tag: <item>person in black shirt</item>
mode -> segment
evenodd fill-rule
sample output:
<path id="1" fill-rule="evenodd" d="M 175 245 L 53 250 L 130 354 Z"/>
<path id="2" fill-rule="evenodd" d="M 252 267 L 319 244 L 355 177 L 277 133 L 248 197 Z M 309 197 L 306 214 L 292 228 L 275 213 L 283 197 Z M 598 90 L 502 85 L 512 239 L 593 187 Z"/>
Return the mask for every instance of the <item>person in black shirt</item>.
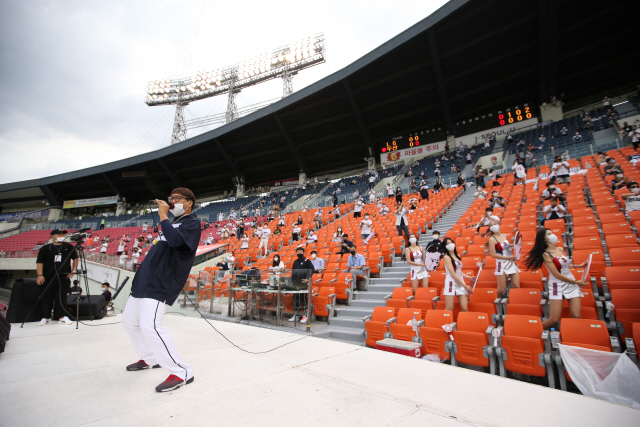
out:
<path id="1" fill-rule="evenodd" d="M 41 297 L 42 317 L 39 325 L 46 325 L 51 317 L 53 308 L 53 316 L 61 322 L 65 324 L 72 325 L 71 321 L 65 314 L 64 303 L 66 306 L 66 299 L 70 289 L 70 280 L 73 276 L 77 267 L 78 261 L 78 257 L 77 253 L 73 252 L 74 246 L 68 242 L 63 242 L 66 230 L 53 229 L 51 232 L 52 243 L 42 246 L 39 251 L 36 261 L 37 265 L 37 282 L 43 289 L 47 288 Z M 59 273 L 59 281 L 56 277 L 56 269 Z M 64 265 L 61 263 L 66 260 Z"/>
<path id="2" fill-rule="evenodd" d="M 519 164 L 526 168 L 526 160 L 521 158 L 520 154 L 518 153 L 517 152 L 515 161 Z"/>
<path id="3" fill-rule="evenodd" d="M 71 287 L 69 291 L 69 295 L 81 295 L 82 293 L 82 289 L 80 285 L 79 284 L 79 280 L 74 280 L 73 282 L 73 286 Z"/>
<path id="4" fill-rule="evenodd" d="M 167 307 L 173 305 L 185 284 L 193 264 L 201 233 L 199 219 L 191 212 L 196 200 L 192 191 L 186 188 L 175 188 L 168 200 L 175 205 L 171 209 L 168 203 L 162 200 L 156 200 L 162 233 L 156 238 L 133 279 L 131 287 L 131 293 L 122 316 L 122 324 L 140 358 L 138 362 L 127 366 L 127 371 L 141 370 L 157 364 L 170 372 L 169 378 L 155 388 L 157 392 L 168 392 L 194 380 L 192 367 L 186 363 L 178 351 L 169 332 L 161 323 Z M 168 219 L 169 210 L 174 216 L 173 222 Z"/>
<path id="5" fill-rule="evenodd" d="M 304 285 L 309 286 L 311 277 L 314 270 L 313 262 L 304 256 L 304 248 L 299 246 L 296 250 L 297 258 L 293 263 L 292 268 L 292 283 L 296 285 Z M 295 313 L 299 310 L 301 310 L 305 313 L 305 309 L 308 299 L 308 295 L 305 293 L 297 293 L 293 295 L 294 297 L 294 316 L 288 321 L 295 321 L 296 317 Z M 303 313 L 303 316 L 299 323 L 306 323 L 308 318 Z"/>
<path id="6" fill-rule="evenodd" d="M 109 291 L 110 285 L 108 282 L 104 282 L 102 285 L 102 295 L 104 298 L 107 305 L 111 302 L 112 296 L 111 292 Z"/>
<path id="7" fill-rule="evenodd" d="M 348 239 L 348 235 L 343 233 L 342 237 L 342 241 L 340 251 L 336 253 L 341 255 L 348 254 L 350 253 L 350 248 L 354 246 L 353 242 L 349 240 Z"/>
<path id="8" fill-rule="evenodd" d="M 425 251 L 429 252 L 429 250 L 432 246 L 436 246 L 436 248 L 439 248 L 441 243 L 440 236 L 440 232 L 435 230 L 432 232 L 432 236 L 433 240 L 426 244 Z"/>

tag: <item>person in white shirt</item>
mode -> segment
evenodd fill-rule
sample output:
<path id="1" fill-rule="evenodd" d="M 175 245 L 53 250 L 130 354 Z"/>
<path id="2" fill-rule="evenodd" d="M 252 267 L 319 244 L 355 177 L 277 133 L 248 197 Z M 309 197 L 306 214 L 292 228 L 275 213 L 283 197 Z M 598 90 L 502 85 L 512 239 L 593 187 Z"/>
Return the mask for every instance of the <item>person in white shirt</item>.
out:
<path id="1" fill-rule="evenodd" d="M 524 166 L 522 165 L 516 160 L 513 165 L 513 169 L 516 180 L 516 185 L 521 184 L 523 184 L 526 177 L 526 170 Z"/>
<path id="2" fill-rule="evenodd" d="M 629 183 L 628 182 L 627 186 L 629 193 L 622 194 L 621 197 L 625 202 L 625 211 L 627 215 L 631 212 L 640 210 L 640 186 L 637 182 L 633 181 Z"/>
<path id="3" fill-rule="evenodd" d="M 576 131 L 576 132 L 572 139 L 573 139 L 573 141 L 577 143 L 577 142 L 581 142 L 583 138 L 582 137 L 579 132 L 580 131 Z"/>
<path id="4" fill-rule="evenodd" d="M 269 236 L 271 235 L 271 231 L 268 227 L 268 225 L 265 221 L 262 228 L 258 228 L 256 232 L 257 234 L 260 230 L 260 242 L 258 248 L 259 250 L 263 248 L 263 255 L 266 256 L 268 251 Z"/>
<path id="5" fill-rule="evenodd" d="M 147 232 L 148 226 L 147 222 L 145 222 L 142 227 L 142 232 L 144 232 L 142 233 Z"/>
<path id="6" fill-rule="evenodd" d="M 489 207 L 485 209 L 485 214 L 476 225 L 469 227 L 472 228 L 476 228 L 478 233 L 482 227 L 487 227 L 483 236 L 489 233 L 489 227 L 492 225 L 501 223 L 501 219 L 497 216 L 493 214 L 493 208 Z"/>
<path id="7" fill-rule="evenodd" d="M 125 251 L 120 255 L 119 260 L 119 268 L 125 269 L 126 267 L 126 263 L 128 258 L 127 251 Z"/>
<path id="8" fill-rule="evenodd" d="M 308 233 L 307 238 L 306 240 L 307 244 L 313 244 L 317 243 L 318 237 L 315 235 L 314 234 L 313 230 L 309 230 Z"/>
<path id="9" fill-rule="evenodd" d="M 373 176 L 369 177 L 369 182 L 371 190 L 375 185 L 376 177 L 372 175 Z"/>
<path id="10" fill-rule="evenodd" d="M 354 206 L 354 211 L 353 218 L 357 218 L 361 217 L 361 211 L 364 206 L 364 203 L 363 203 L 361 198 L 359 198 L 355 201 Z"/>
<path id="11" fill-rule="evenodd" d="M 376 202 L 375 201 L 376 197 L 376 193 L 372 188 L 369 192 L 369 199 L 370 203 Z"/>
<path id="12" fill-rule="evenodd" d="M 555 161 L 552 166 L 552 172 L 551 176 L 555 175 L 558 183 L 562 184 L 563 183 L 571 183 L 570 170 L 570 166 L 567 161 L 563 161 L 561 156 L 556 156 Z"/>
<path id="13" fill-rule="evenodd" d="M 322 258 L 317 257 L 317 253 L 314 249 L 312 252 L 311 250 L 311 260 L 314 266 L 314 273 L 318 273 L 322 274 L 322 273 L 325 269 L 325 260 Z"/>
<path id="14" fill-rule="evenodd" d="M 362 239 L 367 239 L 371 233 L 372 224 L 373 224 L 372 220 L 369 218 L 369 214 L 365 212 L 364 218 L 365 219 L 360 222 L 361 234 Z"/>
<path id="15" fill-rule="evenodd" d="M 410 236 L 407 217 L 408 211 L 407 206 L 402 202 L 398 204 L 395 212 L 396 220 L 396 225 L 399 236 L 402 236 L 402 232 L 404 231 L 407 241 L 407 243 Z"/>
<path id="16" fill-rule="evenodd" d="M 139 258 L 141 254 L 141 252 L 139 248 L 134 248 L 134 250 L 132 252 L 131 257 L 134 265 L 137 265 L 138 263 Z M 134 269 L 135 271 L 135 266 Z"/>
<path id="17" fill-rule="evenodd" d="M 281 215 L 279 218 L 278 223 L 279 226 L 283 226 L 285 225 L 284 216 Z"/>
<path id="18" fill-rule="evenodd" d="M 488 195 L 488 194 L 484 189 L 480 189 L 478 192 L 474 193 L 474 198 L 478 199 L 485 200 Z"/>
<path id="19" fill-rule="evenodd" d="M 229 231 L 226 225 L 220 229 L 220 231 L 221 239 L 225 239 L 229 237 Z"/>
<path id="20" fill-rule="evenodd" d="M 387 205 L 382 205 L 380 210 L 379 213 L 384 216 L 390 212 L 390 210 Z"/>
<path id="21" fill-rule="evenodd" d="M 108 248 L 108 242 L 104 241 L 103 242 L 101 245 L 100 253 L 106 253 Z"/>
<path id="22" fill-rule="evenodd" d="M 548 200 L 552 198 L 553 197 L 562 197 L 563 193 L 560 189 L 556 188 L 555 183 L 554 181 L 548 181 L 546 184 L 547 188 L 543 191 L 542 195 L 543 199 Z"/>
<path id="23" fill-rule="evenodd" d="M 204 242 L 206 246 L 207 245 L 211 245 L 213 242 L 213 237 L 212 233 L 209 233 L 207 237 L 206 237 Z"/>
<path id="24" fill-rule="evenodd" d="M 255 216 L 259 216 L 261 215 L 261 211 L 260 207 L 257 207 L 255 211 Z"/>
<path id="25" fill-rule="evenodd" d="M 344 234 L 341 226 L 338 226 L 335 233 L 334 234 L 330 240 L 338 243 L 342 243 L 342 238 L 343 234 Z"/>
<path id="26" fill-rule="evenodd" d="M 387 191 L 388 198 L 393 198 L 395 194 L 393 189 L 391 185 L 391 183 L 387 183 L 386 191 Z"/>
<path id="27" fill-rule="evenodd" d="M 610 98 L 608 96 L 605 96 L 604 100 L 603 98 L 603 107 L 604 109 L 608 109 L 611 105 Z"/>
<path id="28" fill-rule="evenodd" d="M 317 229 L 320 229 L 323 225 L 322 213 L 320 209 L 317 209 L 314 216 L 314 221 Z"/>
<path id="29" fill-rule="evenodd" d="M 219 214 L 218 215 L 218 221 L 223 221 L 224 219 L 224 214 L 222 210 L 221 210 Z"/>
<path id="30" fill-rule="evenodd" d="M 272 265 L 270 265 L 268 269 L 270 273 L 269 278 L 269 282 L 272 287 L 277 286 L 278 281 L 282 278 L 282 274 L 285 272 L 286 268 L 284 263 L 278 253 L 276 253 L 273 258 Z"/>
<path id="31" fill-rule="evenodd" d="M 303 203 L 302 212 L 307 212 L 308 209 L 307 208 L 306 204 Z"/>
<path id="32" fill-rule="evenodd" d="M 569 132 L 567 128 L 565 127 L 564 126 L 561 130 L 560 134 L 563 136 L 567 136 Z"/>
<path id="33" fill-rule="evenodd" d="M 125 249 L 125 243 L 124 239 L 121 239 L 119 242 L 117 253 L 118 256 L 122 255 Z"/>
<path id="34" fill-rule="evenodd" d="M 543 135 L 542 135 L 538 138 L 540 143 L 543 144 L 546 142 L 546 137 Z"/>
<path id="35" fill-rule="evenodd" d="M 249 236 L 245 234 L 242 238 L 241 241 L 241 249 L 248 249 L 249 245 L 249 240 L 250 242 Z"/>
<path id="36" fill-rule="evenodd" d="M 550 198 L 550 204 L 544 207 L 543 212 L 544 217 L 543 224 L 544 226 L 544 221 L 558 219 L 562 219 L 566 222 L 565 214 L 566 216 L 566 210 L 562 204 L 558 203 L 558 198 L 554 196 Z"/>
<path id="37" fill-rule="evenodd" d="M 153 235 L 150 233 L 149 233 L 146 238 L 148 244 L 150 244 L 153 240 Z"/>
<path id="38" fill-rule="evenodd" d="M 295 223 L 293 228 L 292 231 L 292 240 L 295 241 L 299 241 L 300 233 L 301 233 L 301 229 L 298 224 L 299 223 Z"/>

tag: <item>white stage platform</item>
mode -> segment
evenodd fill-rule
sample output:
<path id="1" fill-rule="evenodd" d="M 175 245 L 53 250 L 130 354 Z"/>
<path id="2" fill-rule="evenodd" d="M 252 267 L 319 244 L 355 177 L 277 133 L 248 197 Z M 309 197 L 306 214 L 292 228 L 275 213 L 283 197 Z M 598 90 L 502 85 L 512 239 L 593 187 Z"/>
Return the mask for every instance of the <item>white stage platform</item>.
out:
<path id="1" fill-rule="evenodd" d="M 169 375 L 162 369 L 128 372 L 124 368 L 137 358 L 121 326 L 81 327 L 52 324 L 42 327 L 29 323 L 22 329 L 14 324 L 6 352 L 0 355 L 0 423 L 1 427 L 72 426 L 274 426 L 279 425 L 332 426 L 559 426 L 640 425 L 640 411 L 568 393 L 490 375 L 324 339 L 310 337 L 263 355 L 247 354 L 233 347 L 202 320 L 167 314 L 165 321 L 185 359 L 195 368 L 195 382 L 172 392 L 160 394 L 153 389 Z M 215 321 L 216 327 L 233 341 L 247 350 L 262 351 L 302 337 L 298 334 Z M 119 316 L 90 324 L 119 322 Z"/>

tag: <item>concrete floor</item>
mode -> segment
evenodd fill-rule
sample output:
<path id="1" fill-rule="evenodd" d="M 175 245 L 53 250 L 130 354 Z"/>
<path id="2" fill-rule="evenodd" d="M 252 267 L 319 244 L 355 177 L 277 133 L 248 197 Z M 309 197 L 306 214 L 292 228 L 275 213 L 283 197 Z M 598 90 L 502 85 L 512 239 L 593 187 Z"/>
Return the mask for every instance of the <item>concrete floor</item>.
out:
<path id="1" fill-rule="evenodd" d="M 42 327 L 28 323 L 22 330 L 15 324 L 5 353 L 0 356 L 0 426 L 184 426 L 207 425 L 230 426 L 264 426 L 297 424 L 305 426 L 444 426 L 467 425 L 496 426 L 537 426 L 640 425 L 640 411 L 568 393 L 494 376 L 334 341 L 287 332 L 212 320 L 218 330 L 246 350 L 260 352 L 297 340 L 301 340 L 266 354 L 249 354 L 234 348 L 201 319 L 167 314 L 165 321 L 185 359 L 194 367 L 195 382 L 175 391 L 161 394 L 153 389 L 169 375 L 162 369 L 128 372 L 123 368 L 137 358 L 120 324 L 95 327 L 52 324 Z M 93 325 L 120 322 L 120 316 L 89 323 Z"/>

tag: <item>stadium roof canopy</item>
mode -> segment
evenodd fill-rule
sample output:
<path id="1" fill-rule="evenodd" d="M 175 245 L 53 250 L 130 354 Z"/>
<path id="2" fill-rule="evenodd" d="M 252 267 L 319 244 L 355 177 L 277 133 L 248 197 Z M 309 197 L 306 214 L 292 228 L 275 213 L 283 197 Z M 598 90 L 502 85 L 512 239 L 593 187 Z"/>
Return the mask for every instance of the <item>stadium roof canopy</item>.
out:
<path id="1" fill-rule="evenodd" d="M 608 2 L 565 0 L 514 1 L 509 0 L 453 0 L 431 15 L 343 69 L 273 104 L 231 123 L 166 148 L 107 164 L 40 179 L 0 185 L 0 206 L 15 206 L 35 200 L 47 200 L 53 205 L 60 205 L 63 200 L 90 198 L 118 194 L 130 203 L 165 196 L 176 186 L 188 186 L 200 197 L 213 195 L 232 188 L 232 177 L 242 175 L 249 187 L 273 180 L 297 178 L 300 170 L 311 176 L 365 165 L 364 158 L 378 153 L 380 145 L 393 136 L 422 129 L 431 129 L 429 138 L 434 141 L 444 141 L 447 130 L 457 136 L 470 133 L 460 123 L 465 120 L 526 103 L 535 108 L 555 96 L 564 94 L 565 110 L 601 100 L 604 95 L 622 93 L 637 84 L 637 68 L 633 66 L 632 42 L 637 39 L 633 18 L 638 10 L 638 1 L 624 0 Z"/>

